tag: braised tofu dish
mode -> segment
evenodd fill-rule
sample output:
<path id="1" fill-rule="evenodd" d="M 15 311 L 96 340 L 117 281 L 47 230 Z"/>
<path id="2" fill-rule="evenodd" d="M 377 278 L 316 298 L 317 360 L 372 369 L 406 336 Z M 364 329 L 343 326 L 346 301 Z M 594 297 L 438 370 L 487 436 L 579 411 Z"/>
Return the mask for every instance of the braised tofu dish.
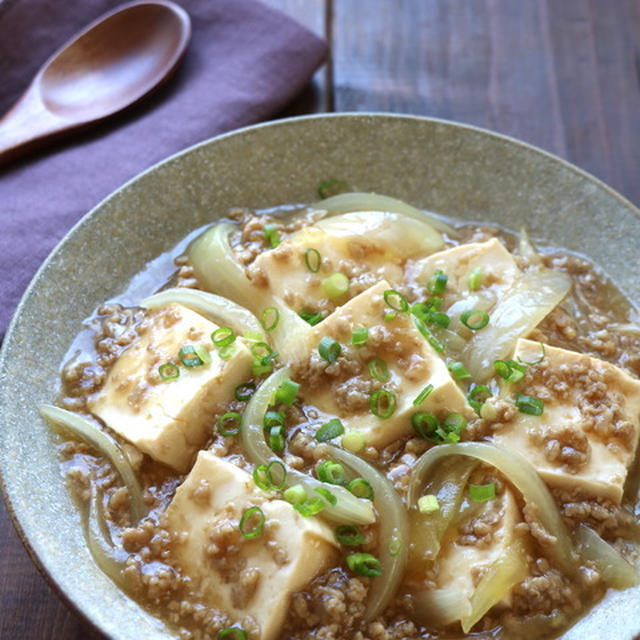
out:
<path id="1" fill-rule="evenodd" d="M 581 256 L 497 227 L 446 219 L 385 196 L 347 192 L 307 205 L 290 205 L 262 211 L 234 209 L 173 252 L 174 272 L 165 278 L 147 274 L 148 296 L 127 307 L 116 299 L 102 304 L 86 322 L 62 366 L 59 397 L 39 411 L 57 432 L 62 467 L 82 516 L 85 539 L 96 565 L 130 597 L 165 623 L 169 637 L 198 640 L 375 640 L 477 637 L 503 639 L 558 637 L 611 591 L 639 584 L 640 548 L 638 443 L 640 436 L 640 331 L 638 312 L 600 269 Z"/>

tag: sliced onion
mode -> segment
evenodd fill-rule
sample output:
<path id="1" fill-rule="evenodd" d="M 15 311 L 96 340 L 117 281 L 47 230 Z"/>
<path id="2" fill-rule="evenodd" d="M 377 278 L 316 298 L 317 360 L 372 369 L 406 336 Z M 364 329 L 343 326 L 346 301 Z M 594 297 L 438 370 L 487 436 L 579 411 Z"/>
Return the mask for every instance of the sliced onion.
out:
<path id="1" fill-rule="evenodd" d="M 95 448 L 111 462 L 119 474 L 129 494 L 130 504 L 131 520 L 133 527 L 146 515 L 147 511 L 142 495 L 142 490 L 131 465 L 128 459 L 121 450 L 117 442 L 96 426 L 79 415 L 52 405 L 40 405 L 39 410 L 42 417 L 52 423 L 63 427 Z"/>
<path id="2" fill-rule="evenodd" d="M 532 265 L 538 265 L 542 262 L 539 254 L 531 242 L 527 231 L 525 227 L 523 227 L 520 232 L 519 247 L 519 252 L 526 262 Z"/>
<path id="3" fill-rule="evenodd" d="M 437 217 L 433 214 L 418 209 L 398 199 L 374 193 L 352 192 L 333 196 L 315 203 L 316 208 L 325 210 L 332 214 L 339 214 L 357 211 L 383 211 L 401 214 L 430 224 L 434 229 L 454 237 L 458 235 L 455 229 Z"/>
<path id="4" fill-rule="evenodd" d="M 442 444 L 435 446 L 420 457 L 412 471 L 408 496 L 409 504 L 415 504 L 418 498 L 425 479 L 435 463 L 448 456 L 461 455 L 475 458 L 495 467 L 522 493 L 526 503 L 538 507 L 540 523 L 556 540 L 554 544 L 546 545 L 542 548 L 556 565 L 569 575 L 575 574 L 578 568 L 579 561 L 557 506 L 548 489 L 533 466 L 526 458 L 516 451 L 508 451 L 494 444 L 475 442 L 466 442 L 454 444 Z"/>
<path id="5" fill-rule="evenodd" d="M 206 317 L 220 326 L 230 326 L 236 333 L 241 334 L 248 332 L 263 334 L 264 330 L 256 317 L 244 307 L 224 297 L 211 293 L 199 290 L 187 288 L 170 288 L 143 299 L 138 306 L 150 309 L 161 307 L 171 304 L 178 304 L 188 308 Z"/>
<path id="6" fill-rule="evenodd" d="M 471 606 L 468 599 L 462 597 L 458 589 L 451 587 L 440 588 L 422 591 L 415 593 L 413 599 L 417 616 L 424 625 L 441 627 L 449 625 L 459 620 L 463 617 L 469 616 L 471 612 Z"/>
<path id="7" fill-rule="evenodd" d="M 490 315 L 490 322 L 486 327 L 476 333 L 463 352 L 463 359 L 469 371 L 477 382 L 484 382 L 494 374 L 493 364 L 496 360 L 508 358 L 514 351 L 517 339 L 526 337 L 555 307 L 566 295 L 571 287 L 571 280 L 566 274 L 549 270 L 533 269 L 524 273 L 498 303 Z"/>
<path id="8" fill-rule="evenodd" d="M 604 582 L 610 587 L 621 590 L 640 584 L 638 573 L 634 567 L 621 555 L 619 551 L 605 541 L 594 531 L 584 524 L 580 524 L 575 533 L 574 538 L 580 555 L 586 560 L 594 562 L 600 571 Z"/>
<path id="9" fill-rule="evenodd" d="M 492 564 L 479 582 L 469 600 L 471 606 L 468 614 L 463 614 L 460 619 L 463 632 L 467 633 L 492 607 L 501 602 L 514 586 L 524 580 L 529 573 L 526 550 L 521 538 L 515 538 L 511 543 Z"/>
<path id="10" fill-rule="evenodd" d="M 291 374 L 287 366 L 275 372 L 261 384 L 253 395 L 244 412 L 241 427 L 241 435 L 244 451 L 250 461 L 255 465 L 266 464 L 275 459 L 279 460 L 266 443 L 263 432 L 263 421 L 264 415 L 271 403 L 275 392 L 285 378 Z M 322 482 L 285 464 L 286 472 L 285 486 L 302 485 L 311 496 L 318 487 L 328 490 L 338 499 L 336 505 L 329 505 L 321 512 L 321 516 L 334 522 L 349 524 L 372 524 L 376 519 L 371 501 L 358 498 L 343 487 Z"/>
<path id="11" fill-rule="evenodd" d="M 379 547 L 377 556 L 382 566 L 382 576 L 374 579 L 368 597 L 364 618 L 368 621 L 375 619 L 387 606 L 395 594 L 405 572 L 408 557 L 409 537 L 409 529 L 407 513 L 402 501 L 389 480 L 364 460 L 346 450 L 333 446 L 329 446 L 330 453 L 333 458 L 369 482 L 374 491 L 374 505 L 378 513 L 379 527 Z M 397 553 L 391 553 L 390 544 L 398 546 Z"/>

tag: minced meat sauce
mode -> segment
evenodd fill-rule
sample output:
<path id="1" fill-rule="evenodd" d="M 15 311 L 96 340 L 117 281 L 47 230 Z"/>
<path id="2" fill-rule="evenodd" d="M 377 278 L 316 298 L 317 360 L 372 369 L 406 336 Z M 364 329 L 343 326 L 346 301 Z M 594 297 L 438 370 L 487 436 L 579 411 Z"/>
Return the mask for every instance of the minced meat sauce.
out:
<path id="1" fill-rule="evenodd" d="M 143 485 L 149 515 L 133 528 L 130 523 L 128 496 L 112 467 L 83 442 L 65 439 L 59 446 L 63 469 L 78 500 L 87 501 L 92 484 L 100 490 L 112 538 L 127 556 L 123 577 L 126 590 L 135 599 L 176 629 L 182 639 L 207 640 L 232 624 L 240 624 L 250 638 L 259 631 L 251 615 L 240 621 L 189 596 L 189 576 L 183 574 L 172 558 L 172 538 L 166 527 L 165 510 L 184 477 L 145 455 L 102 425 L 121 445 Z M 546 266 L 569 274 L 573 287 L 568 296 L 528 337 L 549 345 L 593 355 L 625 370 L 633 376 L 640 377 L 640 331 L 632 322 L 633 309 L 603 274 L 584 258 L 550 249 L 537 257 Z M 410 589 L 400 588 L 390 606 L 375 621 L 362 622 L 372 579 L 351 573 L 344 564 L 345 547 L 340 560 L 292 597 L 281 638 L 328 640 L 376 640 L 462 637 L 456 625 L 440 630 L 427 627 L 419 615 Z M 603 595 L 605 589 L 596 566 L 583 565 L 579 581 L 567 578 L 545 558 L 544 546 L 554 542 L 539 522 L 534 505 L 519 504 L 525 520 L 519 524 L 535 539 L 529 576 L 512 589 L 509 606 L 492 608 L 473 628 L 474 638 L 549 637 L 564 629 Z M 88 400 L 100 390 L 114 362 L 146 329 L 145 311 L 137 307 L 124 307 L 116 301 L 100 305 L 70 353 L 82 348 L 62 369 L 59 406 L 86 415 Z M 634 525 L 637 475 L 631 472 L 622 504 L 556 487 L 551 491 L 569 528 L 585 522 L 606 540 L 620 547 Z M 578 386 L 596 430 L 606 424 L 622 447 L 629 445 L 630 425 L 617 415 L 615 397 L 603 404 L 607 381 L 583 367 L 566 370 L 566 380 L 540 366 L 527 370 L 527 388 L 543 399 L 547 388 L 561 394 L 569 382 Z M 371 394 L 381 387 L 347 351 L 332 365 L 314 355 L 291 378 L 320 386 L 328 377 L 336 382 L 336 403 L 347 412 L 366 410 Z M 259 571 L 237 560 L 243 541 L 235 521 L 221 520 L 210 534 L 206 554 L 218 571 L 235 584 L 233 598 L 239 606 L 249 602 L 260 578 Z M 283 236 L 315 220 L 312 212 L 284 222 L 280 214 L 259 215 L 244 209 L 229 214 L 239 229 L 231 238 L 232 249 L 258 285 L 267 276 L 252 267 L 256 257 L 269 248 L 264 231 L 265 224 L 272 223 Z M 301 398 L 286 410 L 287 447 L 282 460 L 292 468 L 310 473 L 319 461 L 327 459 L 324 445 L 315 441 L 312 428 L 323 415 Z M 410 472 L 416 461 L 433 444 L 415 434 L 379 448 L 368 446 L 359 454 L 390 479 L 399 495 L 406 499 Z M 562 463 L 569 473 L 580 469 L 588 461 L 589 449 L 584 434 L 561 426 L 541 443 L 548 460 Z M 253 467 L 245 457 L 237 438 L 221 436 L 214 427 L 219 416 L 229 411 L 242 412 L 247 402 L 233 400 L 230 404 L 216 407 L 210 417 L 211 435 L 204 448 L 250 472 Z M 470 420 L 461 440 L 480 440 L 500 430 L 514 418 L 514 404 L 492 397 L 477 418 Z M 503 514 L 496 507 L 459 525 L 458 545 L 489 545 Z M 529 258 L 519 255 L 516 237 L 493 226 L 459 226 L 457 239 L 447 238 L 447 246 L 499 238 L 522 266 Z M 385 325 L 370 329 L 368 347 L 381 344 L 401 359 L 409 374 L 423 365 L 418 358 L 404 352 Z M 175 258 L 175 272 L 168 281 L 153 283 L 156 290 L 167 286 L 200 287 L 185 254 Z M 352 279 L 355 295 L 375 283 L 375 278 L 359 265 L 357 255 L 339 267 Z M 496 470 L 480 465 L 478 485 L 493 479 L 498 497 L 508 483 Z M 359 550 L 375 554 L 378 541 L 376 525 L 362 527 L 364 541 Z M 412 569 L 406 581 L 434 582 L 437 564 L 422 570 Z M 203 481 L 192 496 L 195 501 L 206 500 L 210 487 Z M 326 299 L 315 309 L 325 317 L 335 309 L 335 304 Z M 273 544 L 274 559 L 287 552 Z M 413 303 L 410 288 L 400 290 Z"/>

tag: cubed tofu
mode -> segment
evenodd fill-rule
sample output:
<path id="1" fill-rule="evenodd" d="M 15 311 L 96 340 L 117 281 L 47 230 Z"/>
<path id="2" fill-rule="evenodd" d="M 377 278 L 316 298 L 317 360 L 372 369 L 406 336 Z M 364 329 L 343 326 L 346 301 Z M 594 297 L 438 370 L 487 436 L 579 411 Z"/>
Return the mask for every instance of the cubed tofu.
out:
<path id="1" fill-rule="evenodd" d="M 103 420 L 108 426 L 154 459 L 170 466 L 180 472 L 187 472 L 195 453 L 204 443 L 211 428 L 211 421 L 217 406 L 226 404 L 232 399 L 235 387 L 251 376 L 252 355 L 241 339 L 236 340 L 233 355 L 227 360 L 220 359 L 217 349 L 213 348 L 210 335 L 219 327 L 197 313 L 179 305 L 172 304 L 150 313 L 146 327 L 137 340 L 122 353 L 110 371 L 101 392 L 89 403 L 89 410 Z M 159 375 L 158 367 L 167 362 L 180 363 L 179 352 L 183 346 L 199 344 L 210 348 L 211 364 L 188 368 L 181 365 L 177 380 L 163 381 Z"/>
<path id="2" fill-rule="evenodd" d="M 473 415 L 464 395 L 450 374 L 445 363 L 415 327 L 411 314 L 399 312 L 393 320 L 385 321 L 384 316 L 388 310 L 382 294 L 391 287 L 385 280 L 368 289 L 340 307 L 311 331 L 305 357 L 294 366 L 299 371 L 306 399 L 322 411 L 340 417 L 346 428 L 362 431 L 369 446 L 381 447 L 411 432 L 411 417 L 418 410 L 434 413 L 442 419 L 449 413 L 461 413 L 469 420 Z M 375 417 L 369 403 L 371 394 L 380 386 L 393 392 L 396 400 L 395 412 L 388 418 Z M 324 336 L 329 336 L 341 344 L 343 357 L 328 367 L 318 354 L 318 345 Z M 391 379 L 382 384 L 375 380 L 369 371 L 368 363 L 377 358 L 385 361 Z M 351 346 L 352 331 L 364 327 L 370 332 L 367 345 L 361 347 Z M 428 384 L 433 385 L 433 390 L 419 408 L 413 407 L 413 401 Z"/>
<path id="3" fill-rule="evenodd" d="M 315 517 L 303 518 L 287 501 L 270 500 L 268 495 L 256 488 L 249 473 L 207 451 L 201 451 L 191 472 L 177 491 L 167 511 L 168 529 L 173 535 L 172 555 L 177 564 L 190 579 L 189 588 L 195 598 L 204 604 L 227 614 L 231 622 L 240 623 L 250 618 L 252 627 L 259 626 L 259 633 L 250 635 L 257 640 L 273 640 L 279 636 L 286 616 L 291 595 L 305 587 L 312 579 L 335 562 L 337 545 L 331 529 Z M 261 535 L 252 539 L 243 538 L 239 530 L 239 522 L 245 510 L 257 505 L 265 515 L 265 522 Z"/>
<path id="4" fill-rule="evenodd" d="M 408 261 L 406 268 L 406 275 L 409 281 L 419 285 L 421 290 L 438 269 L 448 276 L 443 308 L 447 309 L 456 304 L 456 311 L 462 311 L 466 308 L 478 308 L 487 311 L 493 307 L 507 289 L 511 287 L 519 275 L 520 271 L 511 255 L 497 238 L 493 238 L 486 242 L 465 244 L 433 254 L 416 262 Z M 472 291 L 469 287 L 469 278 L 477 268 L 481 274 L 479 289 Z"/>
<path id="5" fill-rule="evenodd" d="M 295 311 L 325 309 L 332 309 L 352 296 L 353 292 L 335 300 L 328 300 L 322 285 L 325 279 L 336 272 L 342 273 L 362 286 L 362 282 L 372 283 L 383 278 L 397 284 L 402 281 L 402 265 L 408 256 L 428 253 L 429 244 L 423 231 L 424 223 L 392 213 L 367 211 L 346 214 L 328 218 L 294 233 L 282 241 L 278 247 L 260 254 L 249 268 L 250 277 L 257 283 L 266 283 L 272 294 L 279 296 Z M 317 251 L 322 258 L 317 273 L 310 271 L 305 262 L 305 252 L 309 249 Z M 310 264 L 315 268 L 315 255 L 309 255 Z"/>
<path id="6" fill-rule="evenodd" d="M 519 412 L 493 436 L 495 443 L 518 451 L 528 458 L 548 485 L 576 492 L 581 495 L 604 498 L 620 504 L 628 470 L 635 456 L 640 430 L 640 382 L 615 366 L 591 356 L 544 345 L 544 357 L 540 363 L 528 367 L 529 372 L 525 379 L 508 390 L 514 394 L 518 392 L 538 397 L 544 401 L 543 415 L 534 416 Z M 522 339 L 517 342 L 514 357 L 533 364 L 542 357 L 542 348 L 540 343 Z"/>

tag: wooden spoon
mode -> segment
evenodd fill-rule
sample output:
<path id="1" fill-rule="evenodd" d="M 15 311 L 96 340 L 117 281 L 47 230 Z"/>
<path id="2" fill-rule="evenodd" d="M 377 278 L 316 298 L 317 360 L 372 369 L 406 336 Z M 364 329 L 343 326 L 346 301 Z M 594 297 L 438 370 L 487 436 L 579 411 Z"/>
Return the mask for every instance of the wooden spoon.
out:
<path id="1" fill-rule="evenodd" d="M 95 123 L 135 103 L 169 78 L 183 55 L 191 35 L 190 18 L 182 8 L 167 0 L 150 0 L 130 3 L 106 14 L 68 42 L 50 58 L 39 71 L 22 97 L 0 121 L 0 163 L 41 145 L 42 143 Z"/>

